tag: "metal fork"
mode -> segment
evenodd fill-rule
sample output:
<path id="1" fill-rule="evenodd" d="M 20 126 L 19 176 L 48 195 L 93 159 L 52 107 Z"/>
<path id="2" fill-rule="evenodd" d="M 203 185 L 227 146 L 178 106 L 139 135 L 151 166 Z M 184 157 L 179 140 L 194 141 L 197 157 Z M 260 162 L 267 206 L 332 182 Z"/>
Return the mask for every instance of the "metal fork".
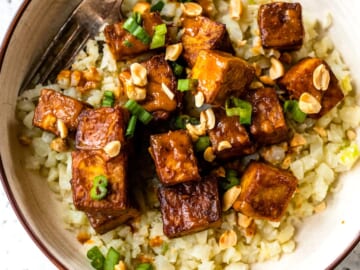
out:
<path id="1" fill-rule="evenodd" d="M 85 45 L 88 39 L 97 35 L 100 27 L 105 23 L 112 23 L 122 19 L 121 10 L 121 5 L 123 0 L 83 0 L 72 13 L 57 33 L 34 68 L 27 76 L 22 84 L 21 91 L 32 88 L 38 84 L 44 84 L 55 79 L 58 73 L 63 69 L 69 68 L 75 57 Z"/>

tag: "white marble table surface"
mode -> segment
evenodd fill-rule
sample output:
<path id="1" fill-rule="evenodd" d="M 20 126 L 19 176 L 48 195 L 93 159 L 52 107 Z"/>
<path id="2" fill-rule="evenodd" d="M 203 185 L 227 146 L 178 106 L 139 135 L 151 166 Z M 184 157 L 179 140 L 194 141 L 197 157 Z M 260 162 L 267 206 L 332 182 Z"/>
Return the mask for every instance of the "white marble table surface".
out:
<path id="1" fill-rule="evenodd" d="M 1 185 L 0 186 L 0 252 L 1 264 L 0 269 L 5 270 L 51 270 L 56 268 L 46 257 L 32 241 L 21 225 L 12 209 Z M 23 0 L 0 0 L 0 43 L 1 43 L 6 32 L 6 30 L 22 1 Z M 360 244 L 355 248 L 351 253 L 335 270 L 360 270 Z"/>

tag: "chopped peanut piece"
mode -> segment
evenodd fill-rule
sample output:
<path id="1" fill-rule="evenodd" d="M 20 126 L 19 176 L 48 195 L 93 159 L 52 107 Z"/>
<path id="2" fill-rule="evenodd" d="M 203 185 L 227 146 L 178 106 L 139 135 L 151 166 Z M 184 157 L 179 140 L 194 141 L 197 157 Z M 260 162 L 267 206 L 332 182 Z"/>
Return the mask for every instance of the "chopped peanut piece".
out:
<path id="1" fill-rule="evenodd" d="M 231 230 L 227 230 L 221 235 L 219 241 L 219 245 L 220 249 L 225 249 L 236 245 L 237 241 L 237 235 L 235 231 Z"/>
<path id="2" fill-rule="evenodd" d="M 299 106 L 300 110 L 307 114 L 314 114 L 319 113 L 322 107 L 319 101 L 313 96 L 307 92 L 302 93 L 299 100 Z"/>
<path id="3" fill-rule="evenodd" d="M 177 43 L 175 44 L 169 45 L 166 47 L 165 60 L 176 61 L 179 57 L 181 54 L 183 50 L 183 46 L 182 43 Z"/>
<path id="4" fill-rule="evenodd" d="M 60 136 L 60 138 L 66 138 L 68 134 L 68 130 L 66 125 L 65 124 L 61 119 L 57 119 L 57 128 L 59 132 Z"/>
<path id="5" fill-rule="evenodd" d="M 243 228 L 248 228 L 252 222 L 253 220 L 253 218 L 247 216 L 240 213 L 238 213 L 238 217 L 237 221 L 239 226 Z"/>
<path id="6" fill-rule="evenodd" d="M 223 211 L 225 211 L 229 210 L 238 197 L 241 191 L 241 189 L 240 185 L 238 185 L 232 187 L 225 192 L 223 196 Z"/>
<path id="7" fill-rule="evenodd" d="M 194 17 L 199 16 L 201 15 L 203 10 L 201 6 L 199 4 L 192 2 L 185 2 L 187 3 L 182 3 L 181 6 L 182 10 L 184 14 L 190 17 Z"/>
<path id="8" fill-rule="evenodd" d="M 282 63 L 277 59 L 273 57 L 269 60 L 271 61 L 271 66 L 269 70 L 269 75 L 272 80 L 275 80 L 283 76 L 285 71 L 284 72 L 284 67 Z"/>
<path id="9" fill-rule="evenodd" d="M 116 156 L 119 155 L 119 154 L 121 150 L 121 142 L 116 140 L 117 141 L 112 141 L 105 145 L 105 147 L 103 149 L 108 156 L 111 157 L 111 158 Z"/>
<path id="10" fill-rule="evenodd" d="M 306 145 L 307 142 L 303 135 L 299 134 L 300 133 L 295 133 L 291 141 L 290 142 L 290 146 L 293 147 L 301 146 Z"/>
<path id="11" fill-rule="evenodd" d="M 328 89 L 330 81 L 330 75 L 329 71 L 324 64 L 321 64 L 314 70 L 313 75 L 313 84 L 317 90 L 320 90 L 325 91 Z"/>
<path id="12" fill-rule="evenodd" d="M 141 14 L 150 12 L 151 7 L 150 3 L 146 2 L 138 2 L 134 5 L 133 10 L 133 12 L 137 12 Z"/>
<path id="13" fill-rule="evenodd" d="M 138 86 L 145 86 L 147 83 L 147 72 L 146 68 L 142 65 L 138 63 L 134 63 L 130 65 L 131 78 L 133 83 L 134 84 Z"/>
<path id="14" fill-rule="evenodd" d="M 204 159 L 209 162 L 210 162 L 214 161 L 216 157 L 212 148 L 213 147 L 207 147 L 204 152 L 203 155 Z"/>
<path id="15" fill-rule="evenodd" d="M 221 141 L 218 145 L 217 150 L 219 152 L 227 149 L 231 149 L 232 147 L 231 143 L 229 141 L 223 140 L 225 141 Z"/>
<path id="16" fill-rule="evenodd" d="M 199 92 L 196 93 L 194 98 L 195 102 L 195 105 L 198 109 L 199 108 L 204 104 L 205 98 L 203 93 L 199 91 Z"/>

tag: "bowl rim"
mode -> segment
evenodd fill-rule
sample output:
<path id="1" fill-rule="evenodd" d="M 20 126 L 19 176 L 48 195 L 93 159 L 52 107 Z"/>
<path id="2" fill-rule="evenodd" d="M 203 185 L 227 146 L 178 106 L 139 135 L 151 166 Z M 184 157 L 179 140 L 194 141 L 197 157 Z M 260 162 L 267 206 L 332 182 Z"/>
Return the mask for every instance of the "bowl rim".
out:
<path id="1" fill-rule="evenodd" d="M 36 245 L 51 262 L 59 269 L 67 270 L 67 269 L 61 262 L 46 246 L 44 242 L 40 240 L 34 232 L 26 219 L 24 214 L 16 201 L 14 194 L 11 189 L 5 171 L 3 162 L 0 154 L 0 180 L 10 204 L 14 211 L 18 219 L 25 230 L 32 240 Z M 3 67 L 4 58 L 11 40 L 16 28 L 27 8 L 32 1 L 33 0 L 23 0 L 22 4 L 21 4 L 11 22 L 7 30 L 2 43 L 0 47 L 0 73 Z M 343 252 L 336 257 L 326 268 L 326 270 L 333 269 L 346 258 L 360 241 L 360 232 L 358 234 Z"/>

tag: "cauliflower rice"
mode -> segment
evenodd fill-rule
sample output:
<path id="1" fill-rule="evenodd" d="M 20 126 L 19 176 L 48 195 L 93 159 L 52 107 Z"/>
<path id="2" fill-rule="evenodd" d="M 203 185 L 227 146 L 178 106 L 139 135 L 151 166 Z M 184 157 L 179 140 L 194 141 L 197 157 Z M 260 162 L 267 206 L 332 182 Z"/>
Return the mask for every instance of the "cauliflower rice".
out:
<path id="1" fill-rule="evenodd" d="M 17 105 L 17 116 L 22 126 L 19 140 L 31 148 L 31 153 L 26 158 L 26 168 L 40 173 L 53 191 L 58 194 L 64 207 L 64 222 L 66 229 L 74 231 L 74 237 L 88 239 L 81 245 L 85 256 L 87 250 L 96 244 L 104 254 L 111 247 L 115 248 L 121 255 L 128 269 L 134 269 L 134 260 L 152 261 L 154 268 L 163 270 L 182 269 L 214 270 L 219 269 L 232 270 L 251 269 L 251 263 L 280 259 L 284 254 L 294 252 L 296 248 L 295 236 L 296 230 L 307 217 L 326 210 L 326 201 L 332 192 L 336 192 L 338 175 L 350 169 L 359 157 L 356 130 L 360 123 L 360 108 L 357 103 L 349 71 L 328 36 L 324 35 L 331 24 L 330 14 L 323 22 L 307 17 L 306 10 L 303 10 L 303 22 L 306 34 L 303 48 L 291 54 L 296 60 L 309 56 L 323 58 L 332 68 L 346 97 L 342 103 L 317 121 L 309 118 L 302 124 L 289 123 L 292 129 L 298 134 L 288 146 L 282 144 L 261 149 L 260 155 L 268 161 L 291 171 L 298 180 L 298 188 L 281 222 L 271 222 L 263 220 L 253 220 L 231 210 L 223 214 L 223 221 L 220 228 L 207 230 L 171 240 L 164 235 L 158 201 L 151 187 L 156 180 L 153 175 L 143 172 L 142 176 L 148 183 L 147 193 L 141 190 L 136 191 L 142 213 L 141 217 L 130 225 L 123 225 L 103 235 L 96 234 L 89 224 L 84 213 L 75 209 L 72 200 L 70 181 L 71 177 L 71 152 L 58 153 L 50 149 L 50 143 L 56 136 L 33 127 L 32 122 L 36 102 L 43 86 L 39 85 L 35 89 L 27 90 L 19 97 Z M 279 57 L 279 52 L 274 50 L 264 50 L 261 46 L 256 17 L 259 4 L 269 2 L 264 0 L 243 1 L 243 13 L 239 20 L 232 19 L 228 11 L 233 1 L 214 0 L 217 11 L 215 18 L 226 25 L 237 55 L 245 59 L 256 59 L 256 63 L 264 70 L 270 67 L 269 56 Z M 114 60 L 107 45 L 101 45 L 104 38 L 101 32 L 97 38 L 88 42 L 85 50 L 80 53 L 71 69 L 85 70 L 95 66 L 103 77 L 100 88 L 83 95 L 74 88 L 62 89 L 60 85 L 52 84 L 45 86 L 86 102 L 96 107 L 100 106 L 104 91 L 119 89 L 118 72 L 129 63 L 118 63 Z M 181 10 L 178 3 L 166 0 L 161 15 L 174 18 L 174 22 L 179 21 Z M 295 156 L 289 157 L 286 147 L 295 148 Z M 124 7 L 130 7 L 134 4 L 132 0 Z M 258 153 L 250 158 L 258 158 Z"/>

